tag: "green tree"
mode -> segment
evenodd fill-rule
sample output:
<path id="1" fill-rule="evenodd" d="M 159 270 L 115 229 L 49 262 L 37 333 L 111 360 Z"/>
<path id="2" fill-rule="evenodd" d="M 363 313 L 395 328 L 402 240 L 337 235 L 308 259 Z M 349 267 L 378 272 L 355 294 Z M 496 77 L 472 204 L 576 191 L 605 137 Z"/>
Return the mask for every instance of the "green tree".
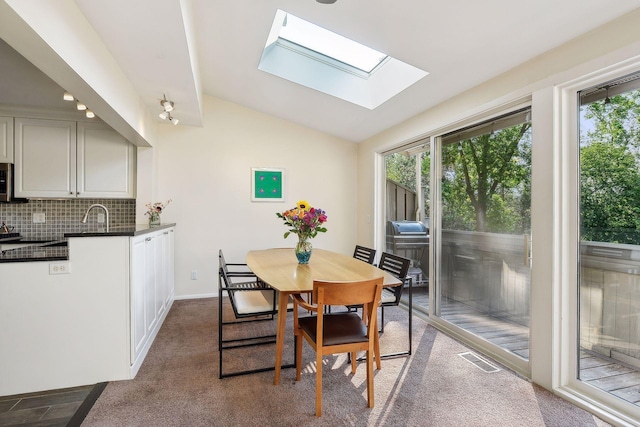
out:
<path id="1" fill-rule="evenodd" d="M 410 156 L 400 153 L 395 153 L 385 157 L 386 165 L 386 177 L 391 180 L 415 191 L 416 182 L 415 163 L 415 156 Z"/>
<path id="2" fill-rule="evenodd" d="M 581 136 L 580 164 L 581 218 L 581 239 L 619 243 L 640 244 L 640 171 L 638 173 L 640 141 L 640 91 L 636 90 L 612 97 L 608 104 L 602 100 L 583 106 L 582 113 L 581 128 L 586 129 Z"/>
<path id="3" fill-rule="evenodd" d="M 527 122 L 444 146 L 442 151 L 443 165 L 443 228 L 510 233 L 522 233 L 530 228 L 530 168 L 531 124 Z"/>

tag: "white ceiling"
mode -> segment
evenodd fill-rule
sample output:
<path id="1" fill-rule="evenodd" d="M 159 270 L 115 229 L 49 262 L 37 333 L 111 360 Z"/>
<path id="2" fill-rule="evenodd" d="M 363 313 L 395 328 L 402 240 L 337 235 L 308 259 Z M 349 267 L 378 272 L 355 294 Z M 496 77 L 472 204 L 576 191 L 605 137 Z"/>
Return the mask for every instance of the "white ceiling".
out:
<path id="1" fill-rule="evenodd" d="M 77 5 L 103 41 L 150 110 L 160 112 L 159 98 L 164 94 L 175 103 L 175 116 L 181 120 L 180 125 L 201 125 L 201 94 L 214 96 L 355 142 L 360 142 L 433 106 L 622 15 L 638 8 L 638 0 L 539 0 L 526 2 L 509 0 L 406 0 L 398 2 L 386 0 L 338 0 L 332 6 L 309 0 L 112 0 L 108 1 L 76 0 Z M 258 70 L 258 64 L 274 15 L 279 8 L 429 72 L 429 75 L 374 110 L 370 110 L 296 84 Z"/>

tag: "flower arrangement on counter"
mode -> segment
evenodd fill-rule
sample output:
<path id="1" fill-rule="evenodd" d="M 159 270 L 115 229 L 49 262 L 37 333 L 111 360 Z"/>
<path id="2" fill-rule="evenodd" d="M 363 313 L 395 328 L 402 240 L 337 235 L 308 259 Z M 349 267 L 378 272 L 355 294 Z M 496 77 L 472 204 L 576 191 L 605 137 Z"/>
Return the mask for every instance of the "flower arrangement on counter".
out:
<path id="1" fill-rule="evenodd" d="M 165 202 L 156 202 L 152 204 L 148 202 L 145 206 L 147 207 L 147 211 L 144 215 L 149 215 L 149 225 L 160 225 L 160 215 L 168 204 L 172 203 L 172 199 L 169 199 Z"/>
<path id="2" fill-rule="evenodd" d="M 306 200 L 301 200 L 297 202 L 296 207 L 289 209 L 282 213 L 276 213 L 277 216 L 283 220 L 286 226 L 291 228 L 283 234 L 285 239 L 292 233 L 297 234 L 300 240 L 307 240 L 316 236 L 320 232 L 327 232 L 326 228 L 322 226 L 327 220 L 326 212 L 322 209 L 311 207 Z"/>

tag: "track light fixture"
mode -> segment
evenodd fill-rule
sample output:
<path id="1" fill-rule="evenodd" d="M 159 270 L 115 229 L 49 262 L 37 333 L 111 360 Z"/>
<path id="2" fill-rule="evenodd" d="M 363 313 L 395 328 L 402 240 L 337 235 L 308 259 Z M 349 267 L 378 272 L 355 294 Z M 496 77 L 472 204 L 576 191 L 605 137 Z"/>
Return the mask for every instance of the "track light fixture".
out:
<path id="1" fill-rule="evenodd" d="M 77 101 L 76 105 L 77 110 L 80 111 L 84 111 L 87 118 L 93 118 L 95 117 L 95 113 L 94 113 L 90 110 L 89 110 L 87 106 L 81 102 L 76 100 L 74 96 L 70 93 L 68 91 L 64 91 L 63 96 L 64 101 Z"/>
<path id="2" fill-rule="evenodd" d="M 179 120 L 171 115 L 171 113 L 174 109 L 174 102 L 166 99 L 166 95 L 163 94 L 163 99 L 160 100 L 160 104 L 164 110 L 158 115 L 160 119 L 165 120 L 169 120 L 173 125 L 177 125 L 179 122 Z"/>
<path id="3" fill-rule="evenodd" d="M 164 111 L 167 112 L 168 112 L 172 111 L 174 107 L 174 103 L 172 101 L 168 100 L 167 100 L 165 95 L 163 95 L 163 99 L 161 100 L 160 101 L 161 107 L 162 105 Z"/>

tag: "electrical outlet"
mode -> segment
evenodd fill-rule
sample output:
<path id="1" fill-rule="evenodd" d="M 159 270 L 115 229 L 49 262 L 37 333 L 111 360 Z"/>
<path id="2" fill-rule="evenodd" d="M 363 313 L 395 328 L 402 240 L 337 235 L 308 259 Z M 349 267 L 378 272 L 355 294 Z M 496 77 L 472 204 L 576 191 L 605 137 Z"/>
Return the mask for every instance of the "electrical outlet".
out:
<path id="1" fill-rule="evenodd" d="M 97 223 L 104 223 L 105 221 L 105 214 L 103 213 L 98 213 L 97 218 Z"/>
<path id="2" fill-rule="evenodd" d="M 33 223 L 45 223 L 46 221 L 46 216 L 44 212 L 40 212 L 42 213 L 33 213 L 32 218 Z"/>
<path id="3" fill-rule="evenodd" d="M 49 266 L 49 274 L 51 275 L 66 274 L 70 274 L 70 263 L 68 262 L 58 262 L 56 263 L 50 263 Z"/>
<path id="4" fill-rule="evenodd" d="M 198 271 L 196 270 L 192 270 L 191 273 L 191 280 L 197 280 L 198 278 Z"/>

